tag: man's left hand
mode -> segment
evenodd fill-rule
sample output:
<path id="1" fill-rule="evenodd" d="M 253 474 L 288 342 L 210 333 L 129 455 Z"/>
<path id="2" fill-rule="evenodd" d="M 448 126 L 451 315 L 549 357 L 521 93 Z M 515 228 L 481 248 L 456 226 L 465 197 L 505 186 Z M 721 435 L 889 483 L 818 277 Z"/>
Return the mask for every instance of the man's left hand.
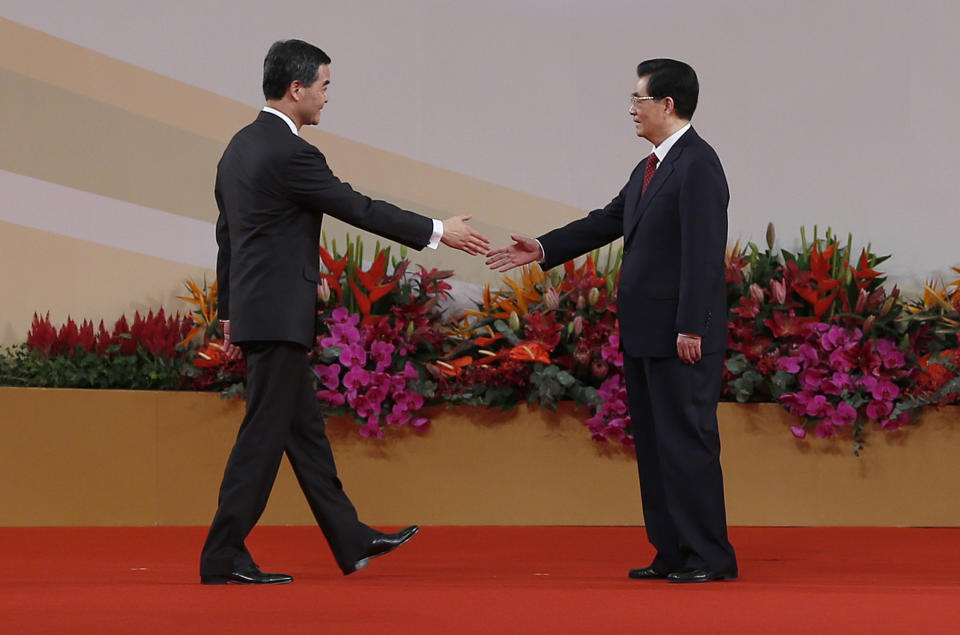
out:
<path id="1" fill-rule="evenodd" d="M 677 350 L 679 358 L 686 364 L 691 364 L 701 360 L 701 336 L 685 334 L 680 333 L 677 339 Z"/>
<path id="2" fill-rule="evenodd" d="M 242 358 L 242 351 L 239 346 L 231 343 L 230 334 L 230 322 L 227 320 L 220 322 L 224 333 L 224 338 L 222 348 L 225 358 L 230 361 L 235 361 Z"/>

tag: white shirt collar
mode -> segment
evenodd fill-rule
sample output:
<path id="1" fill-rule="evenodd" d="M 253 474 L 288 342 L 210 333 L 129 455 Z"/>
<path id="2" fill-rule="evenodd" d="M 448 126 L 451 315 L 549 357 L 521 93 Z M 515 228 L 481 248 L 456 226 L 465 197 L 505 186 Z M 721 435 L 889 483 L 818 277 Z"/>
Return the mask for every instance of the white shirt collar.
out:
<path id="1" fill-rule="evenodd" d="M 670 150 L 676 142 L 685 132 L 691 128 L 691 123 L 688 123 L 681 128 L 666 139 L 659 145 L 654 148 L 654 154 L 656 154 L 658 161 L 658 165 L 662 162 Z"/>
<path id="2" fill-rule="evenodd" d="M 262 111 L 270 113 L 275 115 L 279 117 L 287 124 L 291 131 L 294 135 L 299 136 L 297 128 L 293 121 L 285 114 L 278 110 L 268 106 L 263 106 Z"/>

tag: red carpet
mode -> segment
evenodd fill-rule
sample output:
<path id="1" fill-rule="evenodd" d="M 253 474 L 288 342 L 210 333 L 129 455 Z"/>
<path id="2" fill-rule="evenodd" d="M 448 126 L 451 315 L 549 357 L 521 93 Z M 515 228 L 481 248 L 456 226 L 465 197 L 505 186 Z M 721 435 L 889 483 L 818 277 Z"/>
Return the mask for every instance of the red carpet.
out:
<path id="1" fill-rule="evenodd" d="M 609 633 L 632 632 L 725 633 L 960 633 L 960 529 L 830 528 L 733 528 L 730 533 L 740 559 L 741 577 L 738 581 L 695 585 L 670 585 L 663 581 L 633 581 L 626 578 L 627 569 L 647 564 L 653 555 L 640 528 L 536 528 L 426 527 L 412 542 L 349 578 L 339 575 L 318 528 L 257 528 L 248 543 L 263 569 L 294 574 L 294 584 L 272 587 L 200 586 L 196 563 L 205 528 L 0 528 L 0 633 Z"/>

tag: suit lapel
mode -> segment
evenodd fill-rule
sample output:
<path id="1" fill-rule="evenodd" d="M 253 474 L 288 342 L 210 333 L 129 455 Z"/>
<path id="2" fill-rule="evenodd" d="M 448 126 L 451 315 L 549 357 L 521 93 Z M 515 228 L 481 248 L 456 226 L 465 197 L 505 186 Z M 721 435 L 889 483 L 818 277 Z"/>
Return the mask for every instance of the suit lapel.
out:
<path id="1" fill-rule="evenodd" d="M 695 133 L 692 128 L 682 135 L 668 153 L 666 158 L 657 169 L 646 191 L 631 209 L 626 218 L 626 224 L 624 230 L 625 242 L 629 239 L 661 187 L 671 176 L 674 171 L 674 164 L 679 160 L 684 148 Z M 637 187 L 638 195 L 641 187 Z M 642 180 L 642 172 L 640 175 Z"/>

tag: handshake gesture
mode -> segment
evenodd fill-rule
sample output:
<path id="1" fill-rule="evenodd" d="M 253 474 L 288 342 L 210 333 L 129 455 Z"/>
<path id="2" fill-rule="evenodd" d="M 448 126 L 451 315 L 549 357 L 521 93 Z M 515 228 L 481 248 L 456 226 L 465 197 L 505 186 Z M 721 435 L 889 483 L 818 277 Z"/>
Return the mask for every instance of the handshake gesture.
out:
<path id="1" fill-rule="evenodd" d="M 512 245 L 490 251 L 490 240 L 484 235 L 466 224 L 471 218 L 470 214 L 451 217 L 443 221 L 444 231 L 441 242 L 449 247 L 463 251 L 471 255 L 487 255 L 486 264 L 492 269 L 502 273 L 534 262 L 542 262 L 544 255 L 540 245 L 536 240 L 511 234 Z"/>
<path id="2" fill-rule="evenodd" d="M 479 255 L 483 254 L 487 256 L 486 264 L 492 269 L 501 272 L 505 272 L 517 267 L 536 262 L 542 262 L 544 253 L 536 240 L 516 235 L 510 235 L 514 243 L 506 247 L 490 251 L 490 243 L 488 238 L 465 223 L 472 218 L 468 215 L 461 215 L 452 217 L 444 221 L 444 232 L 441 241 L 445 245 L 465 252 L 471 255 Z"/>
<path id="3" fill-rule="evenodd" d="M 487 266 L 502 273 L 517 267 L 543 261 L 543 250 L 535 239 L 510 234 L 514 244 L 490 251 L 490 239 L 468 225 L 469 216 L 452 216 L 443 222 L 443 236 L 440 240 L 444 245 L 463 251 L 473 256 L 487 255 Z"/>

